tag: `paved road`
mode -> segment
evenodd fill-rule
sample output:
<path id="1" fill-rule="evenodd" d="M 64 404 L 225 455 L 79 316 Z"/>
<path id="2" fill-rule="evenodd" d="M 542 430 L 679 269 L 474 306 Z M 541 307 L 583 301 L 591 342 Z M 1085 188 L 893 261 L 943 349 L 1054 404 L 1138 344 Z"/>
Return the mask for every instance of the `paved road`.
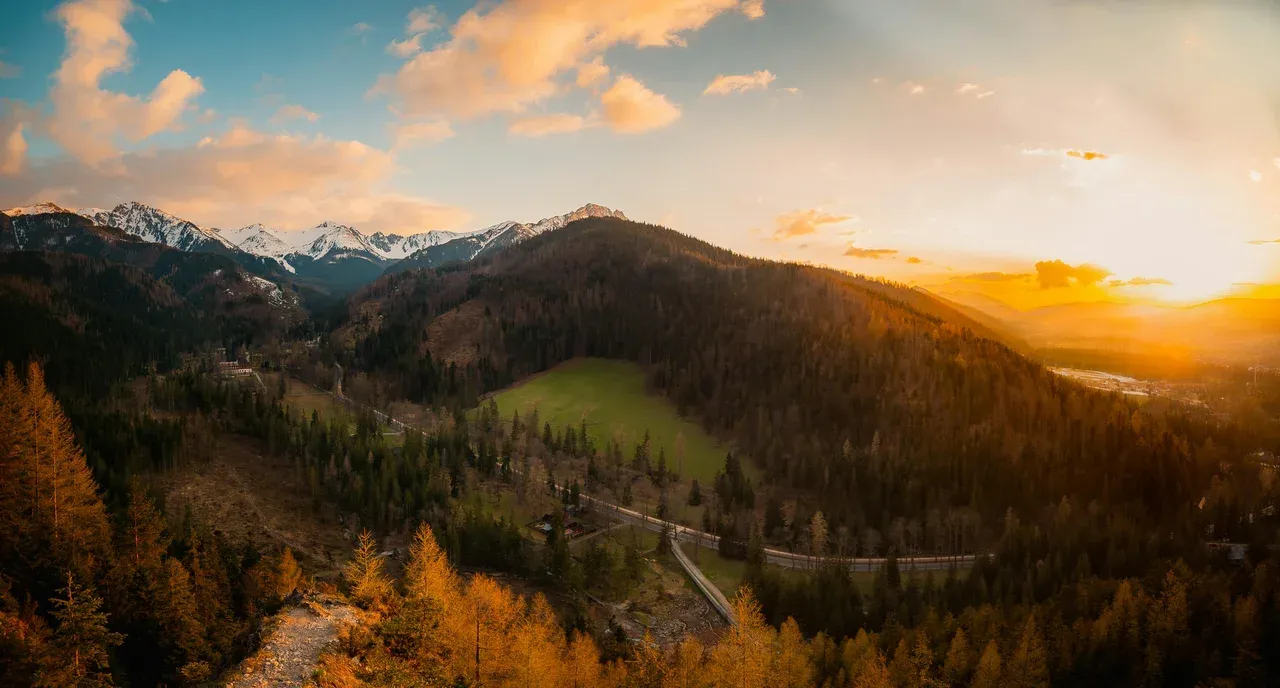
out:
<path id="1" fill-rule="evenodd" d="M 719 538 L 714 535 L 655 518 L 582 493 L 581 498 L 601 511 L 610 513 L 619 520 L 646 528 L 655 532 L 661 532 L 665 526 L 671 526 L 677 540 L 713 547 L 717 546 Z M 887 563 L 887 558 L 814 557 L 765 547 L 764 552 L 767 564 L 796 569 L 814 569 L 830 562 L 843 564 L 855 571 L 877 571 Z M 976 558 L 974 554 L 936 557 L 900 557 L 896 560 L 901 570 L 947 570 L 954 567 L 961 568 L 971 566 Z M 369 408 L 379 420 L 402 430 L 413 427 L 380 411 Z M 367 407 L 343 395 L 330 393 L 338 400 L 353 407 Z M 568 486 L 556 486 L 566 490 Z"/>

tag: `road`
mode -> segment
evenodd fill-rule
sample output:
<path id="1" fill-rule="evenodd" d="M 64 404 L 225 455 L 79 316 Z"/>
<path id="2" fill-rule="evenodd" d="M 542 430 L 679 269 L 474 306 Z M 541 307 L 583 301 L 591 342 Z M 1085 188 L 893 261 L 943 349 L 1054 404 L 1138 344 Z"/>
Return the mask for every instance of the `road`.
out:
<path id="1" fill-rule="evenodd" d="M 683 526 L 673 522 L 664 521 L 582 493 L 580 498 L 600 511 L 611 513 L 618 520 L 658 532 L 669 526 L 678 541 L 694 543 L 712 547 L 717 546 L 719 538 L 715 535 Z M 855 571 L 876 571 L 883 567 L 888 560 L 881 557 L 852 558 L 848 557 L 816 557 L 765 547 L 764 552 L 767 563 L 776 566 L 795 569 L 814 569 L 829 563 L 836 563 L 844 565 Z M 899 557 L 896 562 L 901 570 L 947 570 L 954 567 L 960 568 L 972 566 L 977 555 L 955 555 L 926 557 Z M 340 393 L 329 393 L 340 401 L 354 408 L 369 408 L 380 421 L 403 430 L 414 427 L 377 410 L 361 404 Z M 342 372 L 338 366 L 340 386 Z M 568 486 L 557 486 L 559 490 Z"/>

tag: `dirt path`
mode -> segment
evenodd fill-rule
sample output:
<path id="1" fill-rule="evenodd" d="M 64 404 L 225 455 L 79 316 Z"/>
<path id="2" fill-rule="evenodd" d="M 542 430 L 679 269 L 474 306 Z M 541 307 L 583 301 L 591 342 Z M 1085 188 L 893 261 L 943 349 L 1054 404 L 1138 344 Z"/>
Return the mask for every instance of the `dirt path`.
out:
<path id="1" fill-rule="evenodd" d="M 230 688 L 247 688 L 314 685 L 312 679 L 320 653 L 334 641 L 344 624 L 355 623 L 357 616 L 354 608 L 342 601 L 332 598 L 323 597 L 289 609 L 277 616 L 277 624 L 260 650 L 243 662 L 232 675 L 226 685 Z"/>

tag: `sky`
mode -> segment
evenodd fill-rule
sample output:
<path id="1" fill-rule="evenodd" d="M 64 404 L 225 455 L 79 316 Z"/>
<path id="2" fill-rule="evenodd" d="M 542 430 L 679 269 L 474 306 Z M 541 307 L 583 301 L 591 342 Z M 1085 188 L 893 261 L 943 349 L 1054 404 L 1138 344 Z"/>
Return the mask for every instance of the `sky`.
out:
<path id="1" fill-rule="evenodd" d="M 750 255 L 814 263 L 948 291 L 982 292 L 1021 308 L 1078 300 L 1187 301 L 1274 291 L 1280 274 L 1280 5 L 1272 0 L 496 0 L 485 2 L 224 1 L 16 0 L 4 8 L 6 31 L 0 34 L 0 208 L 47 200 L 69 207 L 109 207 L 129 199 L 151 204 L 204 226 L 232 228 L 259 222 L 288 232 L 335 220 L 371 233 L 480 228 L 504 220 L 532 221 L 595 202 Z"/>

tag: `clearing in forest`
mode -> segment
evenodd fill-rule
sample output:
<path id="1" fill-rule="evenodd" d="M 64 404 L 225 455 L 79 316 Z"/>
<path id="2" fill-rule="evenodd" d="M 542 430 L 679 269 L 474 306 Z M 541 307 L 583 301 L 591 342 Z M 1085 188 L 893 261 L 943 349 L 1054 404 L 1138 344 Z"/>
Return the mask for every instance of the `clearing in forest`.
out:
<path id="1" fill-rule="evenodd" d="M 643 371 L 634 362 L 588 358 L 573 360 L 527 379 L 493 396 L 502 417 L 508 420 L 516 411 L 526 423 L 536 407 L 540 425 L 549 422 L 557 435 L 567 425 L 578 428 L 583 418 L 598 450 L 603 451 L 611 438 L 621 440 L 625 461 L 630 462 L 636 445 L 642 441 L 647 430 L 650 434 L 651 460 L 656 464 L 660 449 L 664 451 L 670 469 L 679 473 L 683 482 L 696 478 L 705 487 L 710 486 L 716 472 L 722 468 L 729 446 L 718 442 L 696 422 L 681 418 L 670 400 L 646 390 Z M 683 435 L 683 452 L 677 452 L 677 437 Z"/>

